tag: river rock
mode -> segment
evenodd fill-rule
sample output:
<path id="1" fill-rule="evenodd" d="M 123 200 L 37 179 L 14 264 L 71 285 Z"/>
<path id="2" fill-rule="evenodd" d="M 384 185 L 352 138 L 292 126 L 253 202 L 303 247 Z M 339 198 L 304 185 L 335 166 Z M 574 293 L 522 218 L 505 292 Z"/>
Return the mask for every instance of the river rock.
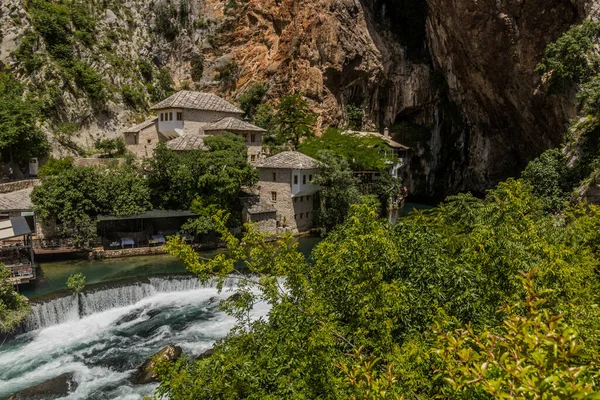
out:
<path id="1" fill-rule="evenodd" d="M 65 373 L 61 375 L 43 382 L 34 386 L 20 391 L 10 396 L 7 400 L 20 400 L 25 399 L 29 400 L 38 399 L 52 399 L 66 396 L 75 391 L 78 385 L 74 378 L 74 373 L 70 372 L 71 373 Z"/>
<path id="2" fill-rule="evenodd" d="M 178 359 L 182 353 L 182 348 L 178 346 L 168 345 L 146 361 L 138 368 L 134 379 L 134 383 L 139 384 L 145 384 L 157 381 L 158 376 L 155 371 L 156 364 L 154 360 L 155 358 L 159 360 L 165 360 L 172 362 Z"/>
<path id="3" fill-rule="evenodd" d="M 202 353 L 196 357 L 196 360 L 200 360 L 204 359 L 209 358 L 214 354 L 214 348 L 209 348 Z"/>

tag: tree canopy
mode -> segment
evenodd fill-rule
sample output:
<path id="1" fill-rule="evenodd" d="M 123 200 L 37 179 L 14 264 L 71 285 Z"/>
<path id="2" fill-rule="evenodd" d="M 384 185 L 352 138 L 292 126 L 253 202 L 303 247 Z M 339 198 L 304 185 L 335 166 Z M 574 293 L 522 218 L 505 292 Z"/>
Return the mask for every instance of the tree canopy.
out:
<path id="1" fill-rule="evenodd" d="M 87 245 L 96 235 L 96 224 L 95 217 L 102 214 L 119 216 L 139 214 L 152 208 L 150 201 L 150 190 L 146 181 L 139 172 L 128 166 L 123 166 L 110 169 L 98 167 L 75 167 L 67 168 L 56 174 L 42 176 L 42 185 L 35 187 L 32 197 L 36 214 L 42 221 L 51 222 L 58 222 L 62 230 L 62 235 L 66 238 L 72 239 L 75 245 Z"/>
<path id="2" fill-rule="evenodd" d="M 156 395 L 174 399 L 215 398 L 359 398 L 382 399 L 415 398 L 545 398 L 545 392 L 564 397 L 596 394 L 598 390 L 598 312 L 597 301 L 600 208 L 577 206 L 567 208 L 563 220 L 545 212 L 544 204 L 533 195 L 530 184 L 511 179 L 480 200 L 469 195 L 453 196 L 433 211 L 417 212 L 393 226 L 381 219 L 371 201 L 351 206 L 348 218 L 321 242 L 306 261 L 289 235 L 274 242 L 251 229 L 241 240 L 230 235 L 222 216 L 215 221 L 230 251 L 206 262 L 178 239 L 168 242 L 169 251 L 183 260 L 190 271 L 204 280 L 238 277 L 238 293 L 223 304 L 224 310 L 237 318 L 238 324 L 227 337 L 216 344 L 212 357 L 195 361 L 184 358 L 173 365 L 161 365 L 161 384 Z M 271 306 L 267 317 L 252 321 L 248 312 L 258 300 Z M 251 274 L 240 274 L 238 261 L 242 261 Z"/>
<path id="3" fill-rule="evenodd" d="M 393 161 L 394 157 L 385 155 L 385 151 L 390 150 L 383 139 L 373 136 L 361 136 L 357 134 L 344 134 L 341 130 L 333 128 L 329 128 L 319 137 L 315 137 L 307 139 L 298 147 L 298 151 L 316 159 L 320 150 L 329 150 L 343 157 L 349 164 L 352 169 L 356 171 L 380 171 L 388 168 L 387 161 Z"/>
<path id="4" fill-rule="evenodd" d="M 8 279 L 10 275 L 5 266 L 0 264 L 0 334 L 8 333 L 18 326 L 23 319 L 28 314 L 30 306 L 26 298 L 16 292 L 14 286 Z"/>

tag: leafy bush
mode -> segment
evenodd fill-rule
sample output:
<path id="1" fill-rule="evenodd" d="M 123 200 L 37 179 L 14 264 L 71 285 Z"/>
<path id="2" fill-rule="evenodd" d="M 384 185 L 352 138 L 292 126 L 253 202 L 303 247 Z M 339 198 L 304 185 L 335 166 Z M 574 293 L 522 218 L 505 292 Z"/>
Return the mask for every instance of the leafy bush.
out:
<path id="1" fill-rule="evenodd" d="M 137 63 L 138 67 L 138 68 L 143 79 L 147 82 L 152 82 L 153 78 L 153 67 L 149 60 L 143 59 L 138 59 Z"/>
<path id="2" fill-rule="evenodd" d="M 122 137 L 116 139 L 105 139 L 96 141 L 94 145 L 95 148 L 100 151 L 106 156 L 111 157 L 123 156 L 126 152 L 126 145 Z"/>
<path id="3" fill-rule="evenodd" d="M 216 69 L 217 73 L 216 79 L 222 82 L 226 86 L 232 85 L 236 82 L 238 75 L 239 67 L 235 60 L 232 60 L 221 66 Z"/>
<path id="4" fill-rule="evenodd" d="M 84 61 L 75 61 L 69 71 L 78 87 L 86 93 L 92 103 L 99 104 L 103 104 L 107 97 L 106 87 L 101 76 L 97 71 Z"/>
<path id="5" fill-rule="evenodd" d="M 547 46 L 544 57 L 535 69 L 540 73 L 551 73 L 551 83 L 567 80 L 577 83 L 583 82 L 598 71 L 600 64 L 598 57 L 593 51 L 596 44 L 600 38 L 600 22 L 585 20 L 582 24 L 573 26 L 556 41 Z"/>
<path id="6" fill-rule="evenodd" d="M 165 37 L 168 41 L 172 41 L 179 35 L 178 12 L 177 8 L 171 5 L 170 1 L 166 1 L 162 0 L 155 4 L 154 14 L 155 13 L 155 31 Z"/>
<path id="7" fill-rule="evenodd" d="M 174 83 L 167 68 L 162 68 L 160 71 L 153 84 L 147 84 L 147 89 L 153 102 L 158 102 L 170 96 L 174 93 Z"/>
<path id="8" fill-rule="evenodd" d="M 39 54 L 37 54 L 37 37 L 32 31 L 27 31 L 22 37 L 18 48 L 11 54 L 18 64 L 23 67 L 28 74 L 31 74 L 39 70 L 43 65 L 43 61 Z"/>
<path id="9" fill-rule="evenodd" d="M 351 104 L 346 105 L 346 113 L 348 120 L 348 128 L 354 130 L 358 130 L 362 129 L 363 123 L 364 113 L 363 109 L 359 106 Z"/>
<path id="10" fill-rule="evenodd" d="M 245 90 L 238 96 L 238 100 L 240 104 L 240 108 L 244 111 L 247 116 L 253 117 L 257 108 L 262 102 L 268 90 L 268 86 L 264 83 L 258 83 L 249 87 Z"/>
<path id="11" fill-rule="evenodd" d="M 67 281 L 67 288 L 71 290 L 75 293 L 80 293 L 85 288 L 85 284 L 86 278 L 82 273 L 78 273 L 70 275 Z"/>
<path id="12" fill-rule="evenodd" d="M 10 274 L 3 264 L 0 264 L 0 334 L 3 334 L 11 332 L 16 329 L 29 312 L 30 306 L 27 298 L 17 293 L 14 286 L 11 281 L 9 281 Z"/>
<path id="13" fill-rule="evenodd" d="M 74 167 L 74 160 L 70 157 L 58 158 L 50 157 L 43 166 L 39 170 L 37 175 L 41 178 L 52 176 L 59 175 L 65 171 Z"/>
<path id="14" fill-rule="evenodd" d="M 124 85 L 122 88 L 122 95 L 124 103 L 129 107 L 136 110 L 141 111 L 147 108 L 147 104 L 146 99 L 144 94 L 139 90 L 135 88 L 130 85 Z"/>
<path id="15" fill-rule="evenodd" d="M 73 58 L 73 52 L 72 45 L 73 41 L 71 27 L 71 15 L 68 7 L 60 3 L 55 3 L 45 0 L 31 0 L 27 3 L 33 25 L 38 33 L 40 33 L 46 42 L 48 51 L 57 61 L 71 61 Z"/>
<path id="16" fill-rule="evenodd" d="M 553 211 L 564 209 L 564 203 L 569 199 L 569 193 L 572 188 L 569 173 L 566 156 L 559 149 L 552 149 L 545 152 L 538 158 L 530 162 L 522 174 L 523 179 L 531 184 L 533 188 L 533 192 L 544 204 L 547 209 Z"/>

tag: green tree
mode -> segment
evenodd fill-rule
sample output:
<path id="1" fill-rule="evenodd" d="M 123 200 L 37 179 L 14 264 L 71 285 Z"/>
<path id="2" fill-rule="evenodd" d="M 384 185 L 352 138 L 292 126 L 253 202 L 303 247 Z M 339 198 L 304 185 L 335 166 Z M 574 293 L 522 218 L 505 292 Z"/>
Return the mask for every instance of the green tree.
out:
<path id="1" fill-rule="evenodd" d="M 104 155 L 108 157 L 115 157 L 124 155 L 126 152 L 126 146 L 124 140 L 121 138 L 114 139 L 104 139 L 98 140 L 94 143 L 94 147 L 98 150 Z"/>
<path id="2" fill-rule="evenodd" d="M 261 104 L 256 107 L 256 110 L 254 114 L 253 123 L 258 126 L 266 130 L 266 132 L 263 138 L 263 143 L 270 145 L 277 145 L 277 126 L 275 110 L 271 105 L 267 104 Z"/>
<path id="3" fill-rule="evenodd" d="M 176 399 L 211 398 L 421 398 L 490 398 L 483 388 L 491 386 L 498 398 L 514 396 L 510 388 L 511 375 L 497 369 L 514 365 L 503 353 L 515 354 L 523 369 L 516 371 L 538 390 L 548 385 L 550 394 L 565 389 L 565 397 L 579 389 L 595 394 L 590 382 L 596 381 L 600 312 L 597 306 L 600 230 L 600 209 L 592 205 L 566 209 L 562 220 L 546 212 L 543 203 L 533 195 L 531 185 L 521 180 L 508 180 L 481 199 L 468 195 L 451 196 L 439 208 L 415 213 L 393 226 L 379 217 L 375 203 L 369 201 L 352 205 L 343 223 L 331 230 L 306 261 L 289 235 L 270 242 L 268 236 L 249 229 L 240 240 L 231 234 L 221 213 L 213 222 L 228 247 L 228 252 L 206 261 L 179 239 L 170 240 L 167 248 L 204 282 L 216 279 L 218 289 L 229 279 L 238 279 L 237 294 L 222 303 L 223 309 L 238 320 L 230 335 L 216 343 L 213 357 L 196 361 L 184 359 L 172 366 L 162 365 L 158 396 Z M 546 303 L 525 303 L 519 272 L 535 275 L 535 290 Z M 257 302 L 269 308 L 267 318 L 252 319 L 250 312 Z M 486 359 L 496 363 L 479 382 L 473 382 Z M 574 358 L 568 355 L 578 340 L 587 344 Z M 454 385 L 443 377 L 454 377 L 459 386 L 469 381 L 476 391 Z M 438 320 L 449 334 L 445 336 L 431 329 Z M 504 304 L 521 304 L 517 308 L 499 313 L 497 308 Z M 474 334 L 459 335 L 456 330 L 467 325 Z M 450 358 L 438 357 L 437 349 L 446 351 Z M 240 273 L 242 264 L 250 274 Z M 473 355 L 472 362 L 460 356 Z"/>
<path id="4" fill-rule="evenodd" d="M 39 169 L 38 174 L 39 178 L 45 178 L 45 177 L 58 175 L 69 169 L 74 168 L 74 163 L 71 157 L 58 158 L 50 157 L 44 165 Z"/>
<path id="5" fill-rule="evenodd" d="M 316 158 L 321 150 L 329 150 L 334 152 L 345 159 L 353 170 L 360 171 L 381 171 L 389 168 L 388 161 L 397 161 L 397 157 L 385 155 L 385 151 L 389 150 L 389 148 L 383 139 L 373 136 L 362 136 L 355 134 L 344 134 L 341 130 L 333 128 L 328 128 L 322 136 L 309 138 L 302 143 L 298 148 L 299 151 L 311 157 Z"/>
<path id="6" fill-rule="evenodd" d="M 66 169 L 57 175 L 49 175 L 42 178 L 42 184 L 35 188 L 31 197 L 37 217 L 46 222 L 58 223 L 64 238 L 71 239 L 76 246 L 87 247 L 96 236 L 96 215 L 114 215 L 118 216 L 139 214 L 152 208 L 150 201 L 150 190 L 146 181 L 139 172 L 129 167 L 125 166 L 109 169 L 94 167 L 78 167 Z"/>
<path id="7" fill-rule="evenodd" d="M 38 121 L 39 115 L 36 103 L 22 96 L 24 88 L 9 72 L 0 70 L 0 156 L 4 162 L 14 162 L 20 165 L 27 165 L 31 157 L 41 157 L 47 154 L 49 147 L 45 136 L 39 127 Z"/>
<path id="8" fill-rule="evenodd" d="M 77 294 L 81 292 L 82 292 L 85 287 L 85 285 L 86 277 L 81 273 L 77 273 L 75 274 L 71 274 L 68 279 L 67 282 L 67 288 L 71 290 L 75 293 Z"/>
<path id="9" fill-rule="evenodd" d="M 9 281 L 10 274 L 4 265 L 0 265 L 0 334 L 8 333 L 15 329 L 27 315 L 29 312 L 30 308 L 28 300 L 23 296 L 16 292 L 14 284 Z"/>
<path id="10" fill-rule="evenodd" d="M 547 209 L 553 211 L 564 209 L 564 203 L 568 200 L 573 182 L 570 181 L 570 173 L 567 164 L 567 158 L 559 149 L 552 149 L 546 151 L 538 158 L 530 162 L 522 173 L 523 179 L 531 184 L 533 188 L 533 192 L 544 204 Z"/>
<path id="11" fill-rule="evenodd" d="M 313 127 L 316 121 L 316 114 L 311 110 L 308 102 L 299 94 L 283 96 L 275 108 L 276 112 L 275 118 L 277 129 L 277 139 L 280 144 L 290 143 L 296 147 L 298 147 L 302 139 L 310 137 L 314 135 Z"/>
<path id="12" fill-rule="evenodd" d="M 246 116 L 253 118 L 256 112 L 258 106 L 261 105 L 264 98 L 267 92 L 268 88 L 267 84 L 261 83 L 257 83 L 249 87 L 239 95 L 238 100 L 240 104 L 241 109 L 245 112 Z"/>
<path id="13" fill-rule="evenodd" d="M 319 151 L 317 158 L 320 163 L 320 172 L 313 178 L 312 182 L 321 187 L 318 197 L 320 203 L 314 213 L 315 224 L 321 228 L 324 232 L 338 225 L 344 221 L 352 204 L 357 204 L 360 200 L 360 195 L 357 186 L 358 182 L 353 173 L 347 161 L 342 157 L 328 150 Z"/>
<path id="14" fill-rule="evenodd" d="M 238 202 L 237 198 L 241 186 L 252 186 L 257 180 L 256 170 L 247 162 L 247 150 L 243 138 L 237 135 L 227 132 L 221 135 L 208 137 L 204 140 L 208 150 L 189 151 L 183 154 L 178 154 L 168 149 L 162 144 L 158 146 L 153 157 L 149 162 L 148 167 L 151 171 L 148 177 L 148 182 L 153 194 L 153 204 L 158 207 L 168 209 L 189 209 L 195 199 L 200 198 L 203 205 L 215 204 L 226 210 L 234 210 Z"/>

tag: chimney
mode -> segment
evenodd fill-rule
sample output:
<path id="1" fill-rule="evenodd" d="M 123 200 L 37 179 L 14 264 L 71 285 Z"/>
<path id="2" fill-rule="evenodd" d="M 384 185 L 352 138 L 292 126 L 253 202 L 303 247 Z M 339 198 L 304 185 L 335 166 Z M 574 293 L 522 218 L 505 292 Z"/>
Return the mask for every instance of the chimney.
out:
<path id="1" fill-rule="evenodd" d="M 386 127 L 384 130 L 384 135 L 385 137 L 389 137 L 390 136 L 389 131 L 390 130 Z"/>

